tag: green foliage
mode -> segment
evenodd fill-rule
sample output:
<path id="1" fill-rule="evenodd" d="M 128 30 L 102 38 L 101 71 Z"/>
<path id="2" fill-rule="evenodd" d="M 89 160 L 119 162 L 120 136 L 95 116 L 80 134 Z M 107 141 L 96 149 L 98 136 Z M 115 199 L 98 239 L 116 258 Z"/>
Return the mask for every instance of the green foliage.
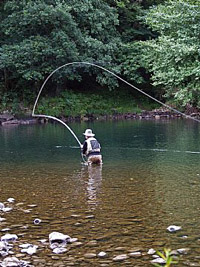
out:
<path id="1" fill-rule="evenodd" d="M 76 117 L 74 116 L 97 115 L 105 115 L 110 114 L 117 113 L 121 114 L 127 112 L 140 112 L 141 110 L 137 105 L 135 99 L 131 100 L 130 95 L 129 96 L 125 94 L 121 93 L 114 95 L 108 92 L 104 92 L 97 94 L 76 92 L 67 90 L 62 93 L 60 97 L 56 97 L 42 98 L 37 109 L 37 113 L 55 116 L 59 117 L 64 116 L 71 116 Z"/>
<path id="2" fill-rule="evenodd" d="M 10 84 L 15 84 L 18 90 L 21 90 L 19 84 L 27 83 L 29 87 L 38 91 L 39 86 L 46 76 L 57 67 L 69 62 L 76 61 L 102 62 L 111 63 L 113 60 L 120 44 L 120 39 L 116 29 L 118 22 L 117 14 L 114 8 L 109 7 L 106 3 L 96 0 L 85 1 L 77 0 L 64 1 L 60 0 L 24 0 L 20 1 L 14 0 L 7 0 L 3 6 L 2 19 L 0 23 L 0 36 L 2 36 L 0 43 L 0 63 L 1 79 L 5 81 L 5 89 L 10 90 Z M 59 83 L 66 79 L 62 77 L 66 77 L 70 80 L 81 79 L 81 74 L 76 73 L 75 68 L 67 68 L 55 76 L 54 80 Z M 108 77 L 98 70 L 93 71 L 91 68 L 85 68 L 84 71 L 93 75 L 97 76 L 97 81 L 108 85 L 114 83 Z"/>
<path id="3" fill-rule="evenodd" d="M 129 81 L 138 84 L 152 95 L 161 97 L 165 96 L 168 101 L 172 100 L 183 107 L 188 104 L 200 107 L 200 93 L 199 42 L 200 30 L 199 26 L 200 14 L 199 0 L 67 0 L 5 0 L 0 2 L 0 89 L 3 94 L 17 94 L 13 98 L 24 102 L 31 101 L 35 96 L 45 78 L 57 67 L 73 61 L 85 61 L 97 63 L 122 76 Z M 47 84 L 49 89 L 54 86 L 61 88 L 66 88 L 69 81 L 81 81 L 86 78 L 102 85 L 106 88 L 112 89 L 118 87 L 118 81 L 109 74 L 94 67 L 77 65 L 64 68 L 55 73 Z M 82 113 L 89 112 L 83 108 Z"/>
<path id="4" fill-rule="evenodd" d="M 166 249 L 165 247 L 164 252 L 165 253 L 163 253 L 159 251 L 157 252 L 158 256 L 162 258 L 165 262 L 165 263 L 164 267 L 170 267 L 172 263 L 173 264 L 177 264 L 177 262 L 173 260 L 173 257 L 171 255 L 171 251 L 170 249 Z M 159 267 L 163 266 L 164 265 L 157 264 L 153 264 L 154 266 Z"/>
<path id="5" fill-rule="evenodd" d="M 159 34 L 159 38 L 140 43 L 143 45 L 143 56 L 142 58 L 146 65 L 146 67 L 152 74 L 153 85 L 165 88 L 167 98 L 173 97 L 177 102 L 183 106 L 190 104 L 200 107 L 200 70 L 199 63 L 200 57 L 199 53 L 200 47 L 199 41 L 200 31 L 199 25 L 200 15 L 200 4 L 195 4 L 195 1 L 186 0 L 173 0 L 151 8 L 144 19 L 151 29 Z"/>

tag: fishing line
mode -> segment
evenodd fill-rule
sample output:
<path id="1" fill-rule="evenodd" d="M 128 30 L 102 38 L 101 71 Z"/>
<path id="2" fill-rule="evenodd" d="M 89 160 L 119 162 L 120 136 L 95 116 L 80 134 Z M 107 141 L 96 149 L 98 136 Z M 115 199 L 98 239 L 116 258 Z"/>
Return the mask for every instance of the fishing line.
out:
<path id="1" fill-rule="evenodd" d="M 197 119 L 183 113 L 174 108 L 173 108 L 166 104 L 153 97 L 135 86 L 125 80 L 111 71 L 103 67 L 93 63 L 85 62 L 69 62 L 71 63 L 67 63 L 57 68 L 49 74 L 49 75 L 45 80 L 40 89 L 33 107 L 32 114 L 33 117 L 37 117 L 46 118 L 52 119 L 57 121 L 64 125 L 71 133 L 79 144 L 80 148 L 82 148 L 81 142 L 80 142 L 78 138 L 69 126 L 61 120 L 53 116 L 51 116 L 43 114 L 35 114 L 35 110 L 40 96 L 43 89 L 45 85 L 51 76 L 57 71 L 67 66 L 72 65 L 88 65 L 96 67 L 105 71 L 109 73 L 126 84 L 138 91 L 146 96 L 150 98 L 161 105 L 166 107 L 171 110 L 185 117 L 193 120 L 197 122 L 200 122 L 200 120 Z M 86 162 L 83 155 L 81 153 L 83 161 Z"/>

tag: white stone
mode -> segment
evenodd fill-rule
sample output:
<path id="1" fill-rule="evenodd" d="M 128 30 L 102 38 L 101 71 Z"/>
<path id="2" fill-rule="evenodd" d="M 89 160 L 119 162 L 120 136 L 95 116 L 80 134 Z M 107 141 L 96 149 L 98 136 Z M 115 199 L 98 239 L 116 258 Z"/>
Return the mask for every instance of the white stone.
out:
<path id="1" fill-rule="evenodd" d="M 27 243 L 19 245 L 20 248 L 26 249 L 31 246 L 33 246 L 29 243 Z"/>
<path id="2" fill-rule="evenodd" d="M 177 252 L 180 254 L 187 254 L 188 253 L 190 249 L 188 248 L 179 248 L 181 249 L 177 249 Z"/>
<path id="3" fill-rule="evenodd" d="M 0 210 L 3 210 L 5 207 L 4 203 L 0 202 Z"/>
<path id="4" fill-rule="evenodd" d="M 108 254 L 107 253 L 102 251 L 98 253 L 98 257 L 104 257 Z"/>
<path id="5" fill-rule="evenodd" d="M 31 245 L 27 248 L 25 248 L 20 251 L 23 253 L 28 253 L 26 254 L 32 255 L 36 253 L 37 251 L 38 246 L 34 245 Z"/>
<path id="6" fill-rule="evenodd" d="M 133 252 L 129 253 L 129 256 L 132 257 L 138 257 L 142 256 L 142 253 L 138 251 L 139 252 Z"/>
<path id="7" fill-rule="evenodd" d="M 127 254 L 123 254 L 119 255 L 113 258 L 113 261 L 122 261 L 128 259 L 128 258 Z"/>
<path id="8" fill-rule="evenodd" d="M 170 232 L 175 232 L 181 230 L 181 227 L 180 226 L 172 225 L 171 225 L 166 229 Z"/>
<path id="9" fill-rule="evenodd" d="M 10 207 L 5 207 L 1 210 L 4 212 L 8 212 L 12 210 L 12 208 Z"/>
<path id="10" fill-rule="evenodd" d="M 35 223 L 36 225 L 41 223 L 42 220 L 38 218 L 37 217 L 34 221 L 34 225 Z"/>
<path id="11" fill-rule="evenodd" d="M 78 238 L 70 238 L 69 243 L 73 243 L 78 241 Z"/>
<path id="12" fill-rule="evenodd" d="M 7 201 L 11 203 L 12 203 L 16 200 L 13 198 L 8 198 Z"/>
<path id="13" fill-rule="evenodd" d="M 16 265 L 16 267 L 20 266 L 20 260 L 15 257 L 8 257 L 4 259 L 2 263 L 2 266 L 4 267 L 8 267 L 6 266 L 11 267 L 15 267 Z"/>
<path id="14" fill-rule="evenodd" d="M 159 257 L 155 259 L 150 262 L 152 263 L 165 264 L 167 262 L 165 260 Z"/>
<path id="15" fill-rule="evenodd" d="M 63 233 L 55 232 L 51 232 L 53 233 L 49 234 L 49 239 L 50 243 L 56 242 L 58 241 L 65 242 L 69 242 L 70 238 L 71 240 L 70 236 L 62 234 Z"/>
<path id="16" fill-rule="evenodd" d="M 47 239 L 43 239 L 39 240 L 39 241 L 44 244 L 45 243 L 47 242 Z"/>
<path id="17" fill-rule="evenodd" d="M 61 254 L 67 251 L 67 249 L 62 247 L 59 248 L 58 246 L 57 248 L 53 249 L 53 253 L 57 254 Z"/>
<path id="18" fill-rule="evenodd" d="M 12 242 L 16 241 L 18 238 L 19 237 L 15 234 L 7 234 L 1 237 L 1 241 Z"/>
<path id="19" fill-rule="evenodd" d="M 147 254 L 151 255 L 156 253 L 156 251 L 152 248 L 148 250 Z"/>

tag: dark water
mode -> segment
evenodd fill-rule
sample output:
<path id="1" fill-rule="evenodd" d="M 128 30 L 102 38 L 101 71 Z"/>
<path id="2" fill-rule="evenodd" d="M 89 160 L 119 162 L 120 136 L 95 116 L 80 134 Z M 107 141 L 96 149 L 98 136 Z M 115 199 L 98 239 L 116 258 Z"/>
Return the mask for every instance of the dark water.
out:
<path id="1" fill-rule="evenodd" d="M 13 250 L 21 259 L 28 260 L 35 266 L 151 266 L 152 256 L 146 254 L 150 248 L 161 251 L 165 248 L 177 249 L 182 248 L 190 248 L 189 253 L 180 256 L 178 266 L 200 266 L 200 157 L 200 125 L 189 121 L 180 120 L 176 121 L 136 121 L 102 122 L 74 124 L 70 125 L 82 142 L 85 128 L 91 127 L 102 145 L 103 167 L 88 167 L 81 164 L 80 152 L 77 142 L 63 125 L 50 124 L 33 126 L 5 127 L 0 128 L 0 202 L 5 202 L 10 196 L 17 200 L 12 204 L 13 210 L 6 213 L 0 212 L 0 216 L 7 219 L 0 223 L 1 236 L 6 233 L 17 234 L 19 238 Z M 40 239 L 48 239 L 48 235 L 53 231 L 57 231 L 78 238 L 78 242 L 68 246 L 68 251 L 60 255 L 53 254 L 48 243 L 41 244 Z M 22 255 L 17 246 L 26 242 L 39 245 L 37 253 L 32 256 Z M 113 258 L 118 255 L 127 254 L 137 249 L 143 254 L 139 257 L 129 258 L 119 263 L 114 262 Z M 88 259 L 84 254 L 89 253 L 97 254 L 102 251 L 107 252 L 107 257 L 102 259 L 98 257 Z M 179 232 L 169 233 L 166 229 L 169 225 L 177 225 L 183 227 Z M 34 225 L 33 220 L 40 217 L 42 224 Z"/>

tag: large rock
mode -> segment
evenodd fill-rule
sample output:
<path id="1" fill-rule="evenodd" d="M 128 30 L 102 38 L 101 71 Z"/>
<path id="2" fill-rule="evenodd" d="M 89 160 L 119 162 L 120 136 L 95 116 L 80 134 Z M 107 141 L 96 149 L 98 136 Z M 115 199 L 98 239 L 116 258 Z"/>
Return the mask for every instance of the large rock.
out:
<path id="1" fill-rule="evenodd" d="M 29 263 L 18 259 L 19 258 L 13 257 L 8 257 L 6 258 L 5 258 L 2 262 L 0 266 L 3 267 L 28 267 L 30 266 Z"/>
<path id="2" fill-rule="evenodd" d="M 71 239 L 70 236 L 62 234 L 63 233 L 55 232 L 51 232 L 53 233 L 49 234 L 49 240 L 50 244 L 56 243 L 60 244 L 65 243 L 67 244 L 68 242 L 69 244 Z"/>
<path id="3" fill-rule="evenodd" d="M 6 242 L 15 242 L 18 238 L 19 237 L 15 234 L 7 234 L 1 237 L 1 241 Z"/>

